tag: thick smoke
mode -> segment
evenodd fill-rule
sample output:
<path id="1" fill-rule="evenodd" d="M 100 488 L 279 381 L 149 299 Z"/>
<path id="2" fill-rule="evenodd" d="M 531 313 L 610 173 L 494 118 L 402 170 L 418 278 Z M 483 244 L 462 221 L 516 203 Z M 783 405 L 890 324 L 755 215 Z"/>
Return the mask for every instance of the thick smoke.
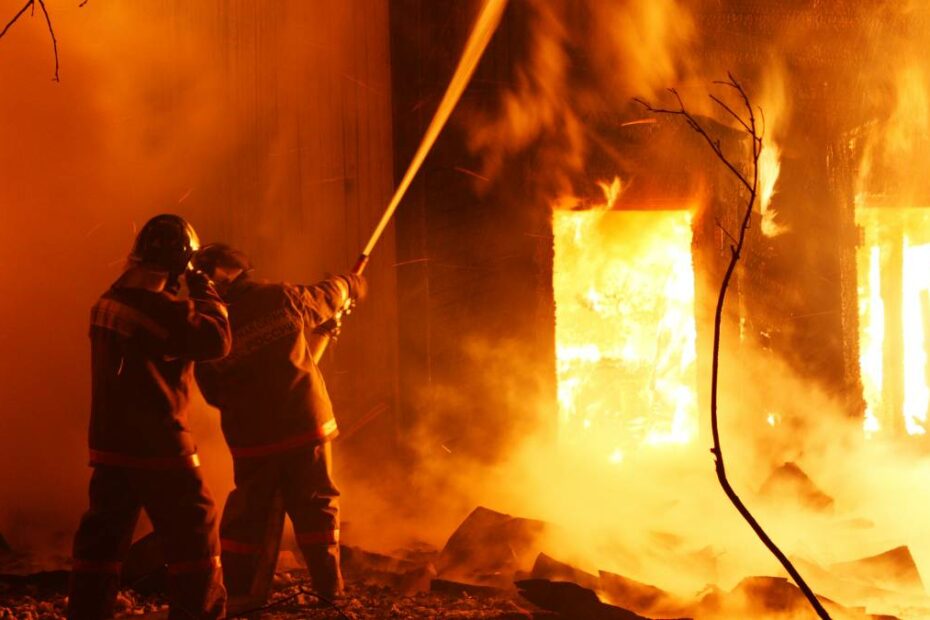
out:
<path id="1" fill-rule="evenodd" d="M 544 173 L 530 199 L 542 209 L 550 208 L 560 196 L 584 194 L 601 179 L 584 177 L 588 155 L 603 138 L 595 131 L 602 116 L 628 109 L 630 97 L 660 98 L 665 87 L 677 87 L 694 109 L 734 128 L 733 123 L 703 97 L 710 82 L 733 70 L 765 115 L 767 161 L 762 183 L 768 199 L 777 194 L 779 156 L 797 157 L 810 143 L 796 133 L 808 111 L 801 77 L 789 71 L 794 54 L 813 53 L 811 48 L 863 45 L 827 78 L 843 101 L 822 123 L 849 131 L 836 141 L 859 149 L 860 192 L 890 180 L 884 175 L 898 163 L 891 180 L 910 177 L 912 183 L 896 183 L 897 196 L 917 196 L 924 175 L 912 170 L 924 161 L 928 116 L 927 60 L 918 51 L 928 40 L 920 25 L 898 28 L 926 12 L 913 3 L 904 7 L 850 8 L 843 14 L 852 25 L 826 40 L 815 38 L 819 8 L 799 9 L 768 40 L 734 39 L 729 49 L 742 47 L 748 57 L 705 54 L 701 20 L 712 3 L 592 2 L 579 3 L 527 2 L 529 47 L 497 109 L 475 112 L 469 119 L 470 146 L 483 158 L 486 176 L 496 177 L 509 159 L 531 150 Z M 644 447 L 618 464 L 607 463 L 597 445 L 571 446 L 555 442 L 547 428 L 507 448 L 496 465 L 476 464 L 443 451 L 443 430 L 425 425 L 412 444 L 420 451 L 419 470 L 410 484 L 428 496 L 436 516 L 429 531 L 419 527 L 409 535 L 438 541 L 475 504 L 559 524 L 565 535 L 546 543 L 553 553 L 590 570 L 607 569 L 685 594 L 693 594 L 709 583 L 728 589 L 749 575 L 782 575 L 782 570 L 724 498 L 715 480 L 707 435 L 688 446 Z M 731 479 L 765 527 L 807 573 L 814 588 L 889 613 L 909 606 L 906 596 L 866 602 L 818 569 L 908 544 L 923 575 L 930 574 L 930 551 L 922 526 L 926 518 L 926 457 L 902 452 L 898 444 L 883 438 L 866 439 L 860 418 L 848 416 L 848 405 L 763 347 L 732 335 L 724 344 L 721 391 L 724 448 Z M 512 397 L 515 410 L 536 397 L 508 378 L 534 372 L 508 363 L 507 344 L 474 342 L 465 347 L 477 367 L 487 368 L 487 388 Z M 793 497 L 773 500 L 761 491 L 776 469 L 787 463 L 797 463 L 834 502 L 827 512 Z M 779 214 L 766 200 L 761 207 L 761 231 L 769 237 L 787 232 Z M 433 408 L 458 409 L 464 396 L 451 385 L 432 389 Z M 795 229 L 796 236 L 818 233 Z M 779 211 L 793 208 L 782 200 Z"/>
<path id="2" fill-rule="evenodd" d="M 77 3 L 49 3 L 62 54 L 61 84 L 51 82 L 52 46 L 40 17 L 23 17 L 2 40 L 0 71 L 6 87 L 0 101 L 4 140 L 0 156 L 5 181 L 0 189 L 4 224 L 0 233 L 2 258 L 0 328 L 4 345 L 0 360 L 3 376 L 0 393 L 4 406 L 0 436 L 0 527 L 16 548 L 46 541 L 51 531 L 66 539 L 85 503 L 86 429 L 89 395 L 87 324 L 90 306 L 121 270 L 136 230 L 149 216 L 162 211 L 179 211 L 197 223 L 201 201 L 194 192 L 199 177 L 214 164 L 213 149 L 228 145 L 228 132 L 210 115 L 208 102 L 216 99 L 216 84 L 195 33 L 166 34 L 167 23 L 155 10 L 145 28 L 134 27 L 143 13 L 124 4 L 77 9 Z M 174 101 L 163 99 L 171 91 Z"/>
<path id="3" fill-rule="evenodd" d="M 44 546 L 66 555 L 79 514 L 86 506 L 86 429 L 89 407 L 89 307 L 120 273 L 137 228 L 158 212 L 176 212 L 191 220 L 205 242 L 223 239 L 250 252 L 262 277 L 312 283 L 328 271 L 348 269 L 391 189 L 390 84 L 386 4 L 281 2 L 271 8 L 262 3 L 142 1 L 81 3 L 77 0 L 48 0 L 61 56 L 61 84 L 52 83 L 52 48 L 42 16 L 26 14 L 0 41 L 0 119 L 4 136 L 0 149 L 2 224 L 0 228 L 0 373 L 0 530 L 15 549 Z M 389 232 L 369 267 L 376 310 L 360 307 L 339 346 L 339 365 L 352 367 L 352 374 L 327 368 L 337 400 L 365 377 L 368 403 L 344 398 L 338 405 L 344 421 L 392 396 L 393 340 L 382 336 L 393 331 L 392 237 Z M 191 418 L 209 483 L 220 503 L 231 485 L 231 466 L 214 411 L 197 402 Z M 0 14 L 5 22 L 22 4 L 2 1 Z M 358 355 L 363 339 L 367 340 L 365 357 Z"/>

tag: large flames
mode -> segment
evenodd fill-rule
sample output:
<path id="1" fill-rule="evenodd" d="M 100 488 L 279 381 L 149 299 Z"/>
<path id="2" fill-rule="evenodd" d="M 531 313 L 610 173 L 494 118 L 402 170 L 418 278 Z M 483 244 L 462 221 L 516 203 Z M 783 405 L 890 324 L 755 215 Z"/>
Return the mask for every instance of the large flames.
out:
<path id="1" fill-rule="evenodd" d="M 605 203 L 593 209 L 556 208 L 553 213 L 558 392 L 561 436 L 567 440 L 599 445 L 611 461 L 621 461 L 625 452 L 639 445 L 689 441 L 697 430 L 694 299 L 690 211 L 635 211 L 614 209 L 620 185 L 604 183 Z M 930 408 L 930 220 L 930 213 L 920 208 L 858 208 L 856 217 L 863 236 L 858 252 L 858 275 L 860 365 L 866 409 L 864 427 L 868 436 L 880 432 L 914 435 L 927 434 Z"/>
<path id="2" fill-rule="evenodd" d="M 930 214 L 921 208 L 862 208 L 857 209 L 857 220 L 863 232 L 863 239 L 858 251 L 860 337 L 860 363 L 866 406 L 865 428 L 869 434 L 882 431 L 912 435 L 926 435 L 930 400 L 928 353 L 930 346 Z"/>
<path id="3" fill-rule="evenodd" d="M 613 462 L 621 461 L 625 452 L 641 444 L 683 443 L 695 436 L 697 428 L 694 299 L 694 274 L 691 255 L 691 212 L 685 209 L 678 211 L 635 211 L 611 209 L 619 192 L 619 184 L 603 185 L 607 201 L 598 208 L 583 210 L 556 209 L 553 214 L 555 249 L 553 284 L 556 303 L 556 337 L 560 434 L 565 440 L 582 442 Z"/>

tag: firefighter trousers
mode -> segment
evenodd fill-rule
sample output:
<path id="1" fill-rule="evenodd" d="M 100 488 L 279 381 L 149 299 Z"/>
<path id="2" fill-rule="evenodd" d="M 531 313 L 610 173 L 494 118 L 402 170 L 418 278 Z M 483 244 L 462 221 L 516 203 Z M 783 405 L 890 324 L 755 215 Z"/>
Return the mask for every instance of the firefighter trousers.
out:
<path id="1" fill-rule="evenodd" d="M 236 486 L 227 499 L 220 526 L 224 577 L 230 596 L 260 602 L 269 596 L 286 515 L 291 518 L 299 547 L 307 564 L 314 591 L 326 597 L 339 596 L 343 589 L 339 560 L 338 491 L 332 479 L 331 442 L 296 448 L 277 455 L 235 458 L 234 465 Z"/>
<path id="2" fill-rule="evenodd" d="M 90 483 L 90 508 L 83 516 L 74 539 L 73 560 L 68 615 L 71 620 L 94 620 L 112 617 L 119 584 L 121 563 L 131 545 L 133 533 L 141 510 L 145 510 L 162 545 L 167 564 L 170 619 L 216 619 L 225 617 L 226 594 L 222 581 L 214 502 L 197 468 L 182 468 L 166 470 L 152 470 L 107 466 L 95 466 Z"/>

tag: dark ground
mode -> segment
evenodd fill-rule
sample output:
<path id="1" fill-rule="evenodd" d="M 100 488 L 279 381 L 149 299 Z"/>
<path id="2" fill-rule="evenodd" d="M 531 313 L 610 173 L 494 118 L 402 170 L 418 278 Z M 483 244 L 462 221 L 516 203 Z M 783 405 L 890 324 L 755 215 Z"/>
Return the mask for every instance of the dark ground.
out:
<path id="1" fill-rule="evenodd" d="M 404 597 L 386 587 L 355 582 L 348 582 L 346 596 L 338 602 L 338 611 L 306 592 L 306 574 L 303 570 L 278 574 L 274 599 L 267 609 L 250 614 L 251 618 L 281 619 L 302 618 L 370 620 L 379 619 L 446 619 L 516 620 L 534 617 L 531 604 L 518 602 L 505 595 L 425 592 Z M 66 573 L 58 571 L 49 574 L 48 583 L 0 583 L 0 619 L 37 620 L 56 620 L 64 617 Z M 122 591 L 117 599 L 121 617 L 159 617 L 167 607 L 158 597 L 144 597 L 132 591 Z M 535 617 L 546 617 L 538 612 Z"/>

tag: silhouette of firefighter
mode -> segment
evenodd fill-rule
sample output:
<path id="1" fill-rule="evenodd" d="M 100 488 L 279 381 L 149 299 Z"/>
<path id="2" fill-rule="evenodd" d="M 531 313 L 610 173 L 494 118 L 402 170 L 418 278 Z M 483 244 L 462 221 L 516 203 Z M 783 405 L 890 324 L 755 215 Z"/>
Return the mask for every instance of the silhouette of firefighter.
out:
<path id="1" fill-rule="evenodd" d="M 307 563 L 315 592 L 330 599 L 342 595 L 343 586 L 339 563 L 338 491 L 332 479 L 331 442 L 338 430 L 322 375 L 309 350 L 310 335 L 333 319 L 347 303 L 365 295 L 365 282 L 359 275 L 331 276 L 312 286 L 259 282 L 250 277 L 251 265 L 245 254 L 222 243 L 204 246 L 194 259 L 195 265 L 213 278 L 229 309 L 234 348 L 226 359 L 196 365 L 196 377 L 206 400 L 220 410 L 222 429 L 234 461 L 235 488 L 227 499 L 220 526 L 224 577 L 231 598 L 258 603 L 268 598 L 286 513 L 291 519 L 299 546 Z"/>
<path id="2" fill-rule="evenodd" d="M 214 502 L 201 476 L 197 451 L 187 421 L 188 394 L 193 383 L 193 361 L 217 359 L 229 353 L 231 338 L 226 308 L 206 274 L 191 270 L 188 263 L 200 244 L 194 230 L 186 221 L 175 215 L 159 215 L 145 224 L 136 239 L 125 271 L 93 307 L 91 315 L 92 399 L 89 434 L 90 464 L 93 468 L 89 489 L 90 507 L 82 518 L 74 540 L 73 565 L 68 614 L 71 619 L 111 618 L 118 588 L 121 562 L 128 550 L 141 509 L 145 510 L 163 547 L 167 563 L 170 618 L 222 618 L 225 614 L 226 593 L 222 581 Z M 176 297 L 183 276 L 189 292 L 187 300 Z"/>

